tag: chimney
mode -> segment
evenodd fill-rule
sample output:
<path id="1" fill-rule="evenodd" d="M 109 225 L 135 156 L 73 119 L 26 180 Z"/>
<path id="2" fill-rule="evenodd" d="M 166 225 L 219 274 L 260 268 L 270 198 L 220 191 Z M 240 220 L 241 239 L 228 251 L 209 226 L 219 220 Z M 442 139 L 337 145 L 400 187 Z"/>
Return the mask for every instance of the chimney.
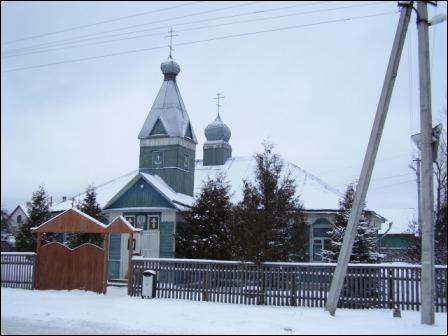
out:
<path id="1" fill-rule="evenodd" d="M 68 201 L 67 200 L 67 196 L 62 196 L 62 202 Z"/>

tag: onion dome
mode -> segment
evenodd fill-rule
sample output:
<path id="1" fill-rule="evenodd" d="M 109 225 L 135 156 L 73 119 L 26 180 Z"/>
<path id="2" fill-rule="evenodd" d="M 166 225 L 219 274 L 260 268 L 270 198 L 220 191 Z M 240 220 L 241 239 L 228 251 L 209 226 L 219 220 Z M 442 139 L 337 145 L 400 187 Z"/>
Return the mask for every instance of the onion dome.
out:
<path id="1" fill-rule="evenodd" d="M 228 126 L 222 122 L 219 113 L 215 121 L 210 124 L 205 128 L 205 132 L 204 132 L 207 139 L 207 141 L 223 141 L 228 142 L 231 136 L 231 132 Z"/>
<path id="2" fill-rule="evenodd" d="M 175 80 L 176 77 L 180 71 L 180 67 L 178 63 L 176 63 L 170 56 L 166 61 L 161 64 L 161 70 L 165 77 L 165 80 L 171 80 L 169 79 Z"/>

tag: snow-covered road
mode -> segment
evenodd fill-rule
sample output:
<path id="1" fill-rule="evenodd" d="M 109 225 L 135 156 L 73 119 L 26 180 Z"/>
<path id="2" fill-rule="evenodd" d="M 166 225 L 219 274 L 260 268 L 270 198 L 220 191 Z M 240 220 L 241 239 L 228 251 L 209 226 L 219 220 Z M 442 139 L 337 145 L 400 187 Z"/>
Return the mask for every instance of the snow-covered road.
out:
<path id="1" fill-rule="evenodd" d="M 126 289 L 109 287 L 106 295 L 76 290 L 72 291 L 45 291 L 1 288 L 1 334 L 285 334 L 443 334 L 447 334 L 447 313 L 436 313 L 436 326 L 426 326 L 420 325 L 420 312 L 403 311 L 401 319 L 393 318 L 391 310 L 355 310 L 339 309 L 333 318 L 321 308 L 310 308 L 238 305 L 163 299 L 150 300 L 126 296 Z"/>

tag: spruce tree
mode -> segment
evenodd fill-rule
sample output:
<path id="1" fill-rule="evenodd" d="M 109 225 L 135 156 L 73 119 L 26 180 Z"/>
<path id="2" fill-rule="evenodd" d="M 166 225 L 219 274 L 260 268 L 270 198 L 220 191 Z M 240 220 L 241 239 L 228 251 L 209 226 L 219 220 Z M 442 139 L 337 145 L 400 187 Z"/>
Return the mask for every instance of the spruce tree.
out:
<path id="1" fill-rule="evenodd" d="M 280 156 L 272 151 L 274 147 L 271 143 L 263 142 L 264 152 L 255 154 L 256 164 L 254 183 L 245 179 L 243 190 L 243 200 L 236 205 L 233 229 L 236 245 L 234 249 L 236 257 L 245 260 L 253 261 L 259 264 L 266 261 L 285 261 L 296 260 L 301 261 L 306 259 L 306 253 L 307 229 L 304 219 L 302 206 L 296 192 L 296 186 L 290 172 L 283 173 L 284 163 Z"/>
<path id="2" fill-rule="evenodd" d="M 51 218 L 49 198 L 43 186 L 39 186 L 38 190 L 33 193 L 32 198 L 31 207 L 28 207 L 28 219 L 19 229 L 16 235 L 16 247 L 18 251 L 23 251 L 34 252 L 36 249 L 36 239 L 35 235 L 31 233 L 30 228 L 39 226 Z M 52 240 L 53 234 L 42 234 L 42 241 L 43 244 Z"/>
<path id="3" fill-rule="evenodd" d="M 342 246 L 344 236 L 354 199 L 355 192 L 354 183 L 350 183 L 347 188 L 343 198 L 339 203 L 340 207 L 335 219 L 335 223 L 331 231 L 331 242 L 330 249 L 321 251 L 322 261 L 333 262 L 337 262 L 338 257 Z M 371 223 L 368 222 L 365 211 L 364 212 L 365 203 L 362 208 L 362 212 L 360 222 L 358 223 L 357 230 L 350 260 L 350 262 L 355 262 L 374 263 L 378 261 L 380 256 L 378 252 L 377 243 L 377 232 Z"/>
<path id="4" fill-rule="evenodd" d="M 10 224 L 8 220 L 7 221 L 8 215 L 8 213 L 3 209 L 1 209 L 1 233 L 3 234 L 10 233 Z"/>
<path id="5" fill-rule="evenodd" d="M 84 213 L 88 215 L 101 222 L 106 222 L 105 217 L 96 199 L 96 193 L 94 187 L 88 186 L 85 196 L 82 202 L 76 206 L 77 208 Z M 68 243 L 69 247 L 74 248 L 85 243 L 91 243 L 96 245 L 102 247 L 104 238 L 102 234 L 94 233 L 71 233 L 68 237 Z"/>
<path id="6" fill-rule="evenodd" d="M 230 187 L 223 174 L 218 174 L 215 179 L 208 178 L 204 183 L 201 189 L 201 193 L 194 204 L 190 212 L 186 214 L 184 223 L 179 224 L 177 232 L 177 242 L 176 253 L 177 257 L 184 258 L 227 260 L 231 258 L 231 238 L 230 223 L 232 207 L 229 192 Z"/>

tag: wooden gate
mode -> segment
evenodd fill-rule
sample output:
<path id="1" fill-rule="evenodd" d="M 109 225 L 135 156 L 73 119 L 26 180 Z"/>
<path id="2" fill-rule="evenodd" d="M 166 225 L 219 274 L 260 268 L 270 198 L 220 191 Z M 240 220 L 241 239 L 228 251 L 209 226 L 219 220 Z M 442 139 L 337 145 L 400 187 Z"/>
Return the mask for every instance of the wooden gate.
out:
<path id="1" fill-rule="evenodd" d="M 53 242 L 40 247 L 38 258 L 38 265 L 36 277 L 36 289 L 54 289 L 59 290 L 66 289 L 70 290 L 75 289 L 89 290 L 101 293 L 104 291 L 104 277 L 105 265 L 104 261 L 105 257 L 105 253 L 103 249 L 90 243 L 81 245 L 73 250 L 57 242 Z"/>
<path id="2" fill-rule="evenodd" d="M 125 233 L 130 235 L 130 242 L 133 238 L 133 234 L 142 230 L 135 228 L 122 216 L 116 218 L 107 226 L 95 219 L 75 208 L 71 208 L 35 228 L 31 228 L 31 232 L 37 233 L 36 251 L 37 255 L 37 264 L 35 288 L 40 289 L 83 289 L 106 294 L 107 286 L 106 273 L 107 267 L 109 235 L 113 233 Z M 57 233 L 94 233 L 104 235 L 104 248 L 88 243 L 72 249 L 54 241 L 41 247 L 42 235 L 50 232 Z M 132 249 L 129 249 L 129 275 L 132 253 Z M 130 284 L 128 280 L 128 292 L 130 292 Z"/>

